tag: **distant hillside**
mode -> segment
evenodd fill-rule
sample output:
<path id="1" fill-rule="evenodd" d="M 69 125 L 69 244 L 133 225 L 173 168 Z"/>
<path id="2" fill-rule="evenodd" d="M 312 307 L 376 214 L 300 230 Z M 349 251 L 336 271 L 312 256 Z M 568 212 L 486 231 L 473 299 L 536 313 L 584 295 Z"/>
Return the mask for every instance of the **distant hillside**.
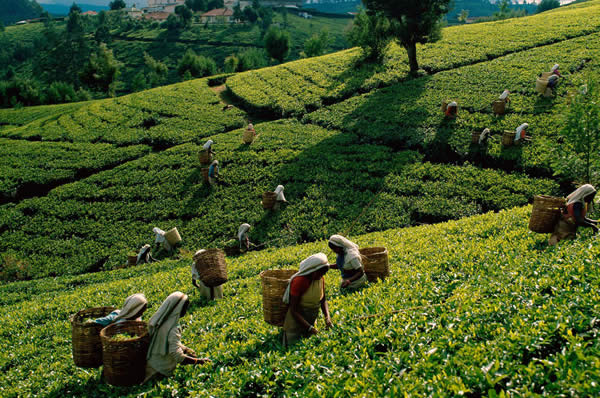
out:
<path id="1" fill-rule="evenodd" d="M 48 11 L 51 15 L 68 15 L 71 5 L 61 4 L 41 4 L 44 10 Z M 77 3 L 80 8 L 81 8 L 83 12 L 90 11 L 97 11 L 108 10 L 110 7 L 106 6 L 91 4 L 85 4 Z"/>
<path id="2" fill-rule="evenodd" d="M 2 0 L 2 7 L 0 7 L 0 20 L 5 24 L 11 24 L 20 20 L 38 17 L 43 11 L 42 7 L 34 0 Z"/>

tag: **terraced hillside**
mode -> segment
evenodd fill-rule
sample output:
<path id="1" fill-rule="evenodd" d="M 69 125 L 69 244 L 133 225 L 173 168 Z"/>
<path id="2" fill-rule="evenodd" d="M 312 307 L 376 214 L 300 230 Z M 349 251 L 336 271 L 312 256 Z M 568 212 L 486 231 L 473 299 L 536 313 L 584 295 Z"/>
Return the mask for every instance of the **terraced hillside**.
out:
<path id="1" fill-rule="evenodd" d="M 390 253 L 391 277 L 384 283 L 377 283 L 353 295 L 340 295 L 337 285 L 339 276 L 331 272 L 325 277 L 334 327 L 286 352 L 280 347 L 278 330 L 262 321 L 259 271 L 270 268 L 294 268 L 303 257 L 327 249 L 325 241 L 229 259 L 229 276 L 224 299 L 213 305 L 200 300 L 189 282 L 189 258 L 86 276 L 62 277 L 0 286 L 2 345 L 13 347 L 0 353 L 2 396 L 238 396 L 421 396 L 456 395 L 479 396 L 558 396 L 568 391 L 575 396 L 598 395 L 599 329 L 597 318 L 600 282 L 597 267 L 598 247 L 595 237 L 585 236 L 556 248 L 546 247 L 545 236 L 527 231 L 529 207 L 429 226 L 395 230 L 354 237 L 361 246 L 386 245 Z M 179 367 L 172 378 L 131 388 L 113 388 L 101 381 L 100 372 L 76 368 L 71 361 L 69 315 L 84 307 L 120 304 L 127 295 L 143 291 L 152 305 L 145 316 L 147 320 L 166 296 L 176 289 L 188 293 L 192 301 L 189 314 L 182 319 L 183 342 L 214 363 L 196 367 Z"/>

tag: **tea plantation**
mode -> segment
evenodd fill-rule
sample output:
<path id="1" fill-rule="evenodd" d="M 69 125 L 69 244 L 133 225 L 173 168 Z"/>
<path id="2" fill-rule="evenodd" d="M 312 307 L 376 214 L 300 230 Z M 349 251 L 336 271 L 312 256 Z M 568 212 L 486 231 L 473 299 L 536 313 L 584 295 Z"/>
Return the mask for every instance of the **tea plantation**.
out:
<path id="1" fill-rule="evenodd" d="M 583 230 L 577 239 L 548 248 L 547 237 L 526 229 L 534 194 L 564 195 L 573 189 L 577 176 L 555 173 L 553 161 L 567 150 L 559 134 L 574 91 L 600 71 L 600 1 L 594 0 L 524 18 L 444 29 L 442 41 L 418 49 L 424 73 L 410 77 L 404 50 L 391 45 L 384 66 L 356 66 L 358 49 L 218 78 L 194 80 L 112 99 L 0 111 L 0 348 L 0 397 L 47 396 L 353 397 L 358 396 L 597 396 L 600 392 L 598 238 Z M 102 381 L 101 371 L 77 368 L 72 361 L 69 316 L 83 308 L 121 304 L 127 295 L 141 291 L 149 298 L 148 320 L 167 296 L 177 290 L 188 293 L 193 304 L 182 321 L 183 343 L 214 362 L 206 365 L 178 368 L 172 377 L 129 388 L 111 387 Z M 386 246 L 390 255 L 391 277 L 351 295 L 339 293 L 337 272 L 325 276 L 334 328 L 321 333 L 287 351 L 280 344 L 280 332 L 263 321 L 259 272 L 275 268 L 296 268 L 302 259 L 321 250 L 334 258 L 325 241 L 333 233 L 347 234 L 361 246 Z M 191 252 L 203 247 L 223 247 L 243 222 L 251 223 L 250 239 L 263 249 L 227 259 L 229 275 L 222 300 L 214 304 L 201 299 L 190 283 Z M 177 226 L 184 240 L 174 255 L 152 264 L 121 269 L 129 253 L 152 241 L 155 225 L 165 230 Z M 197 151 L 211 138 L 223 179 L 213 186 L 204 183 Z M 552 99 L 535 93 L 535 78 L 558 62 L 564 77 Z M 529 122 L 532 141 L 523 146 L 502 147 L 500 134 Z M 263 210 L 260 195 L 283 183 L 288 204 L 277 212 Z M 505 116 L 493 116 L 490 103 L 509 88 L 512 100 Z M 442 119 L 441 100 L 457 100 L 461 109 L 456 120 Z M 488 127 L 494 133 L 486 145 L 471 144 L 471 135 Z M 252 145 L 242 144 L 242 132 L 250 120 L 258 133 Z"/>

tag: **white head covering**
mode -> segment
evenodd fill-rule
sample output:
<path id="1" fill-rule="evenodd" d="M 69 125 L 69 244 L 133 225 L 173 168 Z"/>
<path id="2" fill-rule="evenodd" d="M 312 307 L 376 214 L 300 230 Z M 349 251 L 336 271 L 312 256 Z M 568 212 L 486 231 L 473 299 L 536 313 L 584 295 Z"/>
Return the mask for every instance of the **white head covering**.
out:
<path id="1" fill-rule="evenodd" d="M 596 192 L 596 189 L 590 184 L 585 184 L 578 188 L 573 192 L 567 196 L 567 205 L 580 202 L 580 203 L 584 203 L 584 198 L 589 195 Z"/>
<path id="2" fill-rule="evenodd" d="M 150 249 L 152 247 L 148 244 L 145 244 L 140 250 L 137 256 L 136 264 L 139 264 L 142 259 L 142 257 L 145 257 Z"/>
<path id="3" fill-rule="evenodd" d="M 250 122 L 248 125 L 247 129 L 249 130 L 253 130 L 254 128 L 252 123 Z"/>
<path id="4" fill-rule="evenodd" d="M 344 248 L 344 264 L 357 258 L 361 258 L 359 250 L 359 246 L 352 242 L 346 238 L 340 235 L 332 235 L 329 240 L 329 242 L 336 246 Z"/>
<path id="5" fill-rule="evenodd" d="M 193 261 L 191 267 L 192 278 L 199 281 L 200 277 L 195 264 L 195 261 Z M 205 249 L 200 249 L 202 250 L 198 250 L 194 255 L 194 257 L 197 255 L 202 253 L 206 251 Z"/>
<path id="6" fill-rule="evenodd" d="M 174 292 L 163 302 L 158 310 L 152 317 L 148 325 L 149 334 L 151 339 L 147 355 L 148 360 L 152 355 L 165 355 L 169 352 L 168 347 L 168 337 L 171 330 L 178 326 L 179 319 L 185 303 L 188 299 L 188 296 L 180 292 Z"/>
<path id="7" fill-rule="evenodd" d="M 527 123 L 523 123 L 523 124 L 519 126 L 516 130 L 515 137 L 515 141 L 519 140 L 522 131 L 527 129 L 528 127 L 529 129 L 529 124 Z"/>
<path id="8" fill-rule="evenodd" d="M 327 256 L 322 253 L 318 253 L 307 258 L 300 263 L 299 271 L 291 277 L 287 287 L 284 293 L 283 300 L 284 303 L 289 303 L 290 299 L 291 283 L 293 279 L 299 276 L 305 276 L 310 274 L 321 269 L 329 267 L 328 262 Z"/>
<path id="9" fill-rule="evenodd" d="M 284 194 L 284 186 L 282 185 L 278 185 L 274 192 L 275 193 L 277 194 L 277 200 L 280 201 L 286 201 Z"/>
<path id="10" fill-rule="evenodd" d="M 237 236 L 239 241 L 241 242 L 244 236 L 251 227 L 249 224 L 245 223 L 239 227 Z"/>
<path id="11" fill-rule="evenodd" d="M 502 94 L 500 95 L 499 99 L 502 100 L 506 100 L 506 99 L 509 95 L 510 94 L 509 90 L 504 90 Z"/>
<path id="12" fill-rule="evenodd" d="M 555 64 L 551 69 L 552 74 L 553 73 L 559 69 L 559 64 Z"/>
<path id="13" fill-rule="evenodd" d="M 144 294 L 139 293 L 127 297 L 122 308 L 121 308 L 120 312 L 113 322 L 120 320 L 127 320 L 138 314 L 139 311 L 147 304 L 147 300 Z M 142 318 L 138 317 L 138 318 L 134 320 L 139 320 Z"/>
<path id="14" fill-rule="evenodd" d="M 488 138 L 490 134 L 490 130 L 489 128 L 485 128 L 480 135 L 478 142 L 480 144 L 484 143 L 484 141 Z"/>
<path id="15" fill-rule="evenodd" d="M 171 248 L 170 244 L 169 244 L 164 235 L 165 233 L 166 232 L 157 227 L 153 227 L 153 233 L 155 233 L 155 244 L 157 243 L 162 245 L 165 249 L 170 250 Z"/>
<path id="16" fill-rule="evenodd" d="M 212 141 L 214 140 L 209 140 L 203 145 L 203 149 L 207 150 L 210 149 L 214 142 Z"/>
<path id="17" fill-rule="evenodd" d="M 448 108 L 455 107 L 457 107 L 457 102 L 453 101 L 448 104 Z"/>

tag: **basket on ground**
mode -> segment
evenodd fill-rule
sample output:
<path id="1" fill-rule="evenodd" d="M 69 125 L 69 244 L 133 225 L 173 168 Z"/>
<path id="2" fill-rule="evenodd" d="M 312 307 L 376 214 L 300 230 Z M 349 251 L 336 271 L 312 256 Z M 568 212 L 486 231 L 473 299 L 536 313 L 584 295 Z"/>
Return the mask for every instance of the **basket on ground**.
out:
<path id="1" fill-rule="evenodd" d="M 552 233 L 560 216 L 561 210 L 565 205 L 566 199 L 543 195 L 539 195 L 534 197 L 533 207 L 529 223 L 529 229 L 534 232 L 541 233 Z"/>
<path id="2" fill-rule="evenodd" d="M 515 132 L 513 131 L 504 131 L 502 137 L 502 145 L 505 146 L 512 146 L 514 143 L 515 136 Z"/>
<path id="3" fill-rule="evenodd" d="M 266 270 L 260 273 L 262 289 L 263 305 L 263 312 L 264 320 L 268 323 L 275 326 L 283 326 L 284 321 L 288 310 L 289 305 L 282 302 L 283 296 L 290 279 L 297 271 L 295 270 Z"/>
<path id="4" fill-rule="evenodd" d="M 74 362 L 76 366 L 87 368 L 96 368 L 102 365 L 102 346 L 100 336 L 100 332 L 103 326 L 93 322 L 86 322 L 87 319 L 94 319 L 106 316 L 117 308 L 112 307 L 98 307 L 81 310 L 71 317 L 72 335 L 72 350 Z"/>
<path id="5" fill-rule="evenodd" d="M 103 372 L 104 380 L 111 385 L 120 386 L 129 386 L 140 384 L 145 378 L 146 357 L 150 341 L 146 322 L 138 321 L 125 321 L 125 322 L 113 324 L 106 327 L 100 332 L 100 337 L 102 342 Z M 116 335 L 125 333 L 136 336 L 130 339 L 113 339 Z"/>
<path id="6" fill-rule="evenodd" d="M 254 130 L 245 130 L 243 134 L 242 139 L 245 144 L 250 144 L 253 142 L 255 135 L 255 134 Z"/>
<path id="7" fill-rule="evenodd" d="M 199 160 L 201 164 L 209 164 L 212 162 L 213 158 L 212 153 L 209 152 L 205 150 L 200 150 L 198 154 Z"/>
<path id="8" fill-rule="evenodd" d="M 135 266 L 137 263 L 137 255 L 128 255 L 128 266 Z"/>
<path id="9" fill-rule="evenodd" d="M 277 195 L 275 192 L 264 192 L 263 195 L 262 200 L 262 204 L 264 209 L 272 209 L 275 203 L 276 203 Z"/>
<path id="10" fill-rule="evenodd" d="M 172 247 L 176 245 L 180 242 L 182 241 L 182 239 L 176 227 L 164 233 L 165 238 Z"/>
<path id="11" fill-rule="evenodd" d="M 497 100 L 492 103 L 492 108 L 494 113 L 498 115 L 504 115 L 506 110 L 506 102 L 503 100 Z"/>
<path id="12" fill-rule="evenodd" d="M 379 279 L 383 280 L 390 275 L 389 267 L 388 250 L 384 247 L 374 247 L 370 248 L 363 248 L 358 250 L 363 257 L 363 265 L 365 273 L 369 282 L 375 282 Z"/>
<path id="13" fill-rule="evenodd" d="M 207 287 L 214 287 L 219 286 L 226 282 L 227 282 L 227 268 L 225 258 L 225 253 L 219 249 L 208 249 L 193 256 L 194 263 L 201 280 Z"/>

